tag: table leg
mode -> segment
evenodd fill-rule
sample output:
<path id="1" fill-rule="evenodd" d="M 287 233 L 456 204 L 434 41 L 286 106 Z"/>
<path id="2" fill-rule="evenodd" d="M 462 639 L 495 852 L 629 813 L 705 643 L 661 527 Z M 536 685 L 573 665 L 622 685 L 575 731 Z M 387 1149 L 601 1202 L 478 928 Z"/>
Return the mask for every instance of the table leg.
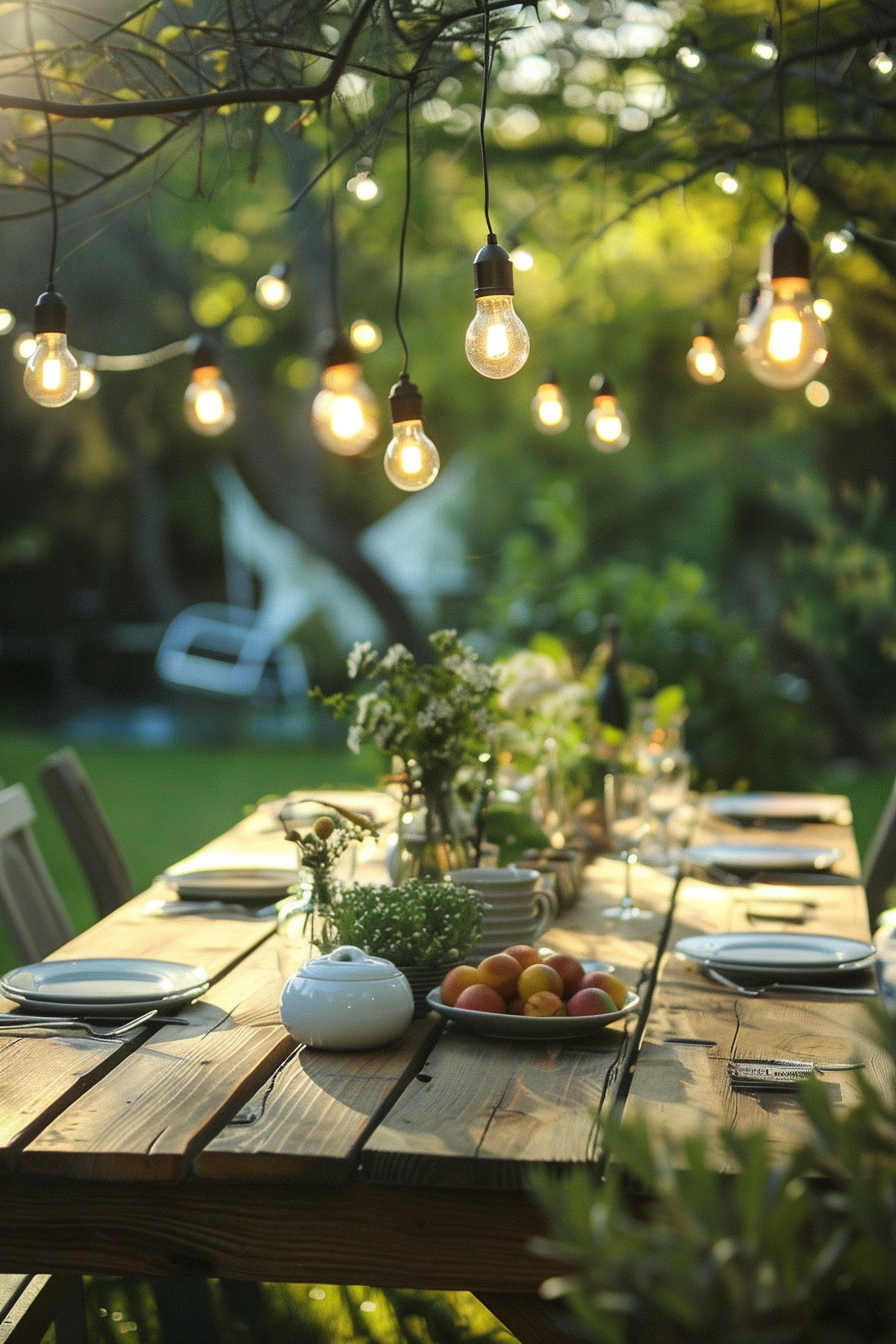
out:
<path id="1" fill-rule="evenodd" d="M 522 1344 L 565 1344 L 581 1338 L 574 1333 L 572 1318 L 558 1305 L 546 1302 L 535 1293 L 495 1292 L 480 1292 L 475 1293 L 478 1299 L 516 1338 Z"/>

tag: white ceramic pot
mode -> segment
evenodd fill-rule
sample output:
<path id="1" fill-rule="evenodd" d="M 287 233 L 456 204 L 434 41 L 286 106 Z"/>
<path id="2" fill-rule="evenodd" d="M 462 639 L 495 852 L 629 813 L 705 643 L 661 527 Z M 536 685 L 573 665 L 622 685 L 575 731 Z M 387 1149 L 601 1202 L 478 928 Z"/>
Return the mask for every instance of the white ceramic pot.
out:
<path id="1" fill-rule="evenodd" d="M 368 955 L 357 947 L 343 946 L 324 956 L 306 961 L 284 986 L 280 1005 L 281 1019 L 288 1032 L 300 1043 L 327 1050 L 359 1050 L 385 1045 L 402 1034 L 410 1024 L 414 1013 L 413 993 L 406 978 L 390 961 Z"/>

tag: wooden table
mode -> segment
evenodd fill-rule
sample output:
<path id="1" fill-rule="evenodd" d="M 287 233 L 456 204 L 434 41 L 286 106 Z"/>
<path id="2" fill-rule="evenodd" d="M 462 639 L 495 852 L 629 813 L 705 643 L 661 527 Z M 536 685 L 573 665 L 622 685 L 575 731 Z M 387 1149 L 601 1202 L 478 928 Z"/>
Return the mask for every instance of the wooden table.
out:
<path id="1" fill-rule="evenodd" d="M 180 1013 L 190 1024 L 140 1032 L 127 1042 L 0 1036 L 0 1203 L 8 1230 L 0 1251 L 0 1271 L 211 1276 L 472 1290 L 526 1342 L 557 1337 L 534 1292 L 559 1266 L 531 1252 L 530 1239 L 545 1229 L 524 1188 L 531 1167 L 600 1163 L 596 1115 L 612 1104 L 648 1112 L 651 1122 L 681 1133 L 700 1123 L 764 1128 L 783 1149 L 801 1137 L 800 1114 L 788 1099 L 731 1092 L 726 1065 L 733 1056 L 788 1055 L 831 1062 L 858 1056 L 883 1076 L 883 1063 L 866 1037 L 863 1004 L 797 994 L 750 1000 L 715 985 L 668 950 L 681 935 L 697 931 L 789 927 L 869 938 L 868 920 L 852 832 L 843 826 L 806 826 L 798 842 L 839 844 L 844 883 L 793 888 L 793 902 L 767 899 L 762 887 L 734 888 L 669 877 L 645 868 L 635 869 L 636 895 L 657 917 L 628 924 L 602 920 L 601 910 L 619 898 L 621 864 L 602 859 L 589 870 L 584 899 L 544 937 L 556 949 L 611 961 L 642 996 L 642 1011 L 588 1039 L 543 1047 L 478 1039 L 428 1016 L 390 1048 L 350 1055 L 297 1048 L 279 1023 L 280 966 L 273 922 L 222 915 L 151 917 L 144 894 L 61 949 L 57 956 L 144 955 L 203 963 L 214 982 L 205 999 Z M 269 812 L 259 811 L 202 852 L 211 865 L 224 854 L 283 859 L 284 841 Z M 782 840 L 780 833 L 750 832 L 713 822 L 697 839 Z M 845 1105 L 855 1093 L 852 1074 L 840 1073 L 834 1086 Z M 783 912 L 800 923 L 762 920 Z"/>

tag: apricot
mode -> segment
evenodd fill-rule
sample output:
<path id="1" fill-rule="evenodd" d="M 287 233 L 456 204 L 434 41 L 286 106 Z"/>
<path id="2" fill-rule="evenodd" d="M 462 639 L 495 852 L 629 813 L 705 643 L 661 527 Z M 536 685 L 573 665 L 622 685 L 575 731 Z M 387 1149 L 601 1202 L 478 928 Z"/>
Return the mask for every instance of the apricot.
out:
<path id="1" fill-rule="evenodd" d="M 616 1011 L 616 1005 L 609 995 L 603 990 L 596 988 L 585 988 L 577 991 L 569 1000 L 567 1004 L 568 1015 L 572 1017 L 581 1016 L 597 1015 Z"/>
<path id="2" fill-rule="evenodd" d="M 459 965 L 450 970 L 444 978 L 441 985 L 441 997 L 442 1003 L 448 1006 L 454 1006 L 460 994 L 467 988 L 473 985 L 481 983 L 478 970 L 473 967 L 465 965 Z"/>
<path id="3" fill-rule="evenodd" d="M 465 1009 L 476 1011 L 492 1013 L 504 1013 L 506 1009 L 504 998 L 494 989 L 483 984 L 475 984 L 468 987 L 461 992 L 454 1006 Z"/>
<path id="4" fill-rule="evenodd" d="M 567 998 L 578 989 L 585 973 L 583 967 L 579 961 L 569 954 L 556 953 L 545 959 L 545 964 L 555 969 L 560 976 L 564 986 L 564 997 Z"/>
<path id="5" fill-rule="evenodd" d="M 595 988 L 603 991 L 611 998 L 616 1008 L 622 1008 L 625 1004 L 627 996 L 627 987 L 619 978 L 603 971 L 594 971 L 584 974 L 578 989 Z"/>
<path id="6" fill-rule="evenodd" d="M 505 953 L 498 953 L 485 958 L 477 968 L 479 981 L 500 993 L 505 1000 L 515 996 L 517 992 L 517 982 L 521 973 L 520 964 L 511 956 Z"/>
<path id="7" fill-rule="evenodd" d="M 523 1008 L 523 1015 L 533 1017 L 562 1017 L 567 1015 L 567 1009 L 561 998 L 556 994 L 545 990 L 534 993 L 531 997 L 524 1001 Z"/>
<path id="8" fill-rule="evenodd" d="M 513 1015 L 523 1015 L 524 1007 L 524 1003 L 522 999 L 516 996 L 507 1003 L 507 1013 Z"/>
<path id="9" fill-rule="evenodd" d="M 563 994 L 563 982 L 558 972 L 553 968 L 544 964 L 535 964 L 523 970 L 520 975 L 516 991 L 519 996 L 525 1001 L 535 994 L 544 991 L 550 992 L 562 1000 Z"/>
<path id="10" fill-rule="evenodd" d="M 524 969 L 530 965 L 538 964 L 542 959 L 538 951 L 529 945 L 514 945 L 505 949 L 505 954 L 513 957 L 519 964 L 521 969 Z"/>

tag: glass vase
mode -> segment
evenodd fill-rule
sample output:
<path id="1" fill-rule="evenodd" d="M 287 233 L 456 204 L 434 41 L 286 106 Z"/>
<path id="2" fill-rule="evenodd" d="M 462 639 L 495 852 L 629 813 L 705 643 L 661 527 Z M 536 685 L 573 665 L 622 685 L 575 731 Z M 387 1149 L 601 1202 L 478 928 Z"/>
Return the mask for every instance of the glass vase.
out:
<path id="1" fill-rule="evenodd" d="M 405 800 L 399 820 L 394 881 L 398 884 L 411 878 L 428 878 L 438 880 L 453 870 L 471 866 L 473 859 L 473 838 L 470 820 L 460 807 L 453 786 L 453 779 L 422 786 L 421 792 Z"/>

